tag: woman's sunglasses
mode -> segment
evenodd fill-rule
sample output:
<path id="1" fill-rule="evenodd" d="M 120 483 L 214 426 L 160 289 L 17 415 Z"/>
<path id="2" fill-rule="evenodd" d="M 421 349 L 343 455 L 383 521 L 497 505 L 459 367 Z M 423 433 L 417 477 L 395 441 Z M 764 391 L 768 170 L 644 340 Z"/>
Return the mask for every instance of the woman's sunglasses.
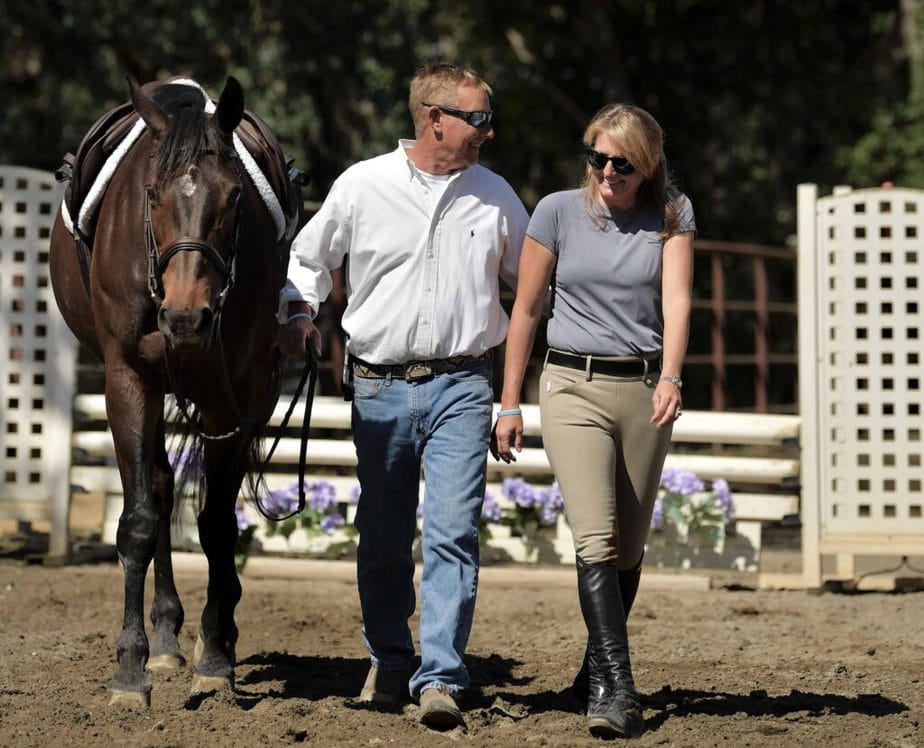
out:
<path id="1" fill-rule="evenodd" d="M 588 147 L 585 151 L 588 163 L 595 169 L 604 169 L 607 163 L 610 162 L 617 173 L 624 176 L 629 175 L 635 172 L 635 168 L 624 156 L 610 156 L 596 151 Z"/>

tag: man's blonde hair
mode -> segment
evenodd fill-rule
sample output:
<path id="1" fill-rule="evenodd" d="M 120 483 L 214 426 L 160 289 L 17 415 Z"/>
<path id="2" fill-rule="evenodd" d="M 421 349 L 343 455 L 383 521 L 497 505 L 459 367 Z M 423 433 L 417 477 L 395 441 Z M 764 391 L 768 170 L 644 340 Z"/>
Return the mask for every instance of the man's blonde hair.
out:
<path id="1" fill-rule="evenodd" d="M 419 138 L 428 121 L 428 110 L 424 103 L 437 105 L 456 106 L 456 97 L 458 88 L 463 85 L 476 87 L 488 95 L 492 95 L 492 88 L 472 70 L 453 64 L 441 63 L 429 63 L 418 69 L 411 80 L 409 96 L 409 108 L 414 123 L 415 135 Z"/>

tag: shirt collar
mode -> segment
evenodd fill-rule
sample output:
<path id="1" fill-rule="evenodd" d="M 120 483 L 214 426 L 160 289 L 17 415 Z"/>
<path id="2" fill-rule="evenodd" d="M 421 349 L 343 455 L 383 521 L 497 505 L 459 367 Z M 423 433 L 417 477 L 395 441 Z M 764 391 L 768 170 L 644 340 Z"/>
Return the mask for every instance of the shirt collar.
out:
<path id="1" fill-rule="evenodd" d="M 416 177 L 422 179 L 421 175 L 424 174 L 407 154 L 407 150 L 411 148 L 416 144 L 416 140 L 410 139 L 399 139 L 398 146 L 395 152 L 404 158 L 406 164 L 408 169 L 408 177 L 410 182 Z M 449 182 L 453 181 L 462 174 L 468 171 L 469 167 L 464 167 L 447 176 L 450 176 Z"/>

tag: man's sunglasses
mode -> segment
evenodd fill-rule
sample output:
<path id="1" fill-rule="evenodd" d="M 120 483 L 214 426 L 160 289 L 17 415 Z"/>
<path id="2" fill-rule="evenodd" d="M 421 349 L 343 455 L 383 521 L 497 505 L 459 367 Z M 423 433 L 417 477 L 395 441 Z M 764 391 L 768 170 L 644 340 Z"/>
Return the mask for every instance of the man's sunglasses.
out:
<path id="1" fill-rule="evenodd" d="M 610 156 L 596 151 L 588 147 L 585 152 L 588 162 L 594 169 L 604 169 L 607 163 L 610 162 L 617 173 L 624 176 L 629 175 L 635 172 L 635 168 L 624 156 Z"/>
<path id="2" fill-rule="evenodd" d="M 493 111 L 465 111 L 447 105 L 433 104 L 422 102 L 423 106 L 429 106 L 434 107 L 447 114 L 460 118 L 470 125 L 477 128 L 483 127 L 492 121 Z"/>

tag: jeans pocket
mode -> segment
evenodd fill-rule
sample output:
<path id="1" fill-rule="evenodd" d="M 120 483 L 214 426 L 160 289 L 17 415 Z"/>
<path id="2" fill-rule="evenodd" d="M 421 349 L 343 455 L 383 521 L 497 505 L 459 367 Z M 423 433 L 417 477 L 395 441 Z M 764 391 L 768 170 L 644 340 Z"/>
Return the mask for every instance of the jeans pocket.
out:
<path id="1" fill-rule="evenodd" d="M 491 384 L 492 376 L 492 370 L 490 364 L 486 362 L 481 362 L 462 367 L 446 373 L 443 376 L 454 382 L 477 381 L 485 381 Z"/>
<path id="2" fill-rule="evenodd" d="M 385 380 L 382 378 L 358 377 L 354 377 L 353 386 L 354 390 L 353 395 L 354 399 L 369 400 L 376 398 L 381 393 Z"/>

